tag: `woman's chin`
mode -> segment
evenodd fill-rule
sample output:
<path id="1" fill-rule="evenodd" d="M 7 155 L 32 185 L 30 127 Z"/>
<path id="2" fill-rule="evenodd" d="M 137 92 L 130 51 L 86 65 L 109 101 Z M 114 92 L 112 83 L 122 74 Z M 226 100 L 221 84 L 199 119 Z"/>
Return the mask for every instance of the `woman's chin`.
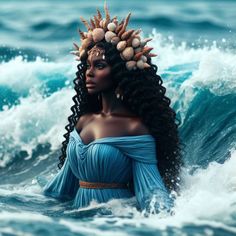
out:
<path id="1" fill-rule="evenodd" d="M 96 88 L 87 88 L 88 94 L 91 94 L 92 95 L 97 93 Z"/>

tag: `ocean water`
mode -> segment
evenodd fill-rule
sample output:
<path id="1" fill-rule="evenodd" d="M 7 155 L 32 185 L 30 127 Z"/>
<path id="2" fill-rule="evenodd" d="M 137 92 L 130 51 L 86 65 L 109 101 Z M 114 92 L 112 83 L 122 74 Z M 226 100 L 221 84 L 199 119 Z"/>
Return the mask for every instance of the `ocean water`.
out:
<path id="1" fill-rule="evenodd" d="M 86 19 L 96 12 L 96 7 L 102 9 L 103 1 L 32 1 L 0 0 L 0 235 L 109 235 L 160 235 L 164 236 L 175 235 L 209 235 L 236 235 L 236 88 L 236 57 L 235 53 L 236 1 L 133 1 L 107 1 L 112 16 L 117 15 L 119 20 L 124 17 L 131 11 L 130 27 L 141 28 L 144 37 L 154 37 L 150 44 L 158 55 L 153 61 L 157 64 L 173 108 L 181 121 L 180 132 L 181 137 L 186 146 L 184 157 L 185 166 L 181 172 L 184 181 L 181 186 L 181 196 L 176 199 L 175 215 L 169 216 L 161 214 L 145 217 L 130 203 L 120 200 L 112 200 L 105 204 L 92 203 L 89 207 L 82 209 L 71 209 L 71 202 L 60 202 L 42 195 L 42 186 L 57 173 L 58 158 L 65 127 L 72 103 L 73 87 L 77 64 L 70 52 L 73 42 L 79 42 L 77 27 L 84 29 L 79 19 L 80 14 Z"/>

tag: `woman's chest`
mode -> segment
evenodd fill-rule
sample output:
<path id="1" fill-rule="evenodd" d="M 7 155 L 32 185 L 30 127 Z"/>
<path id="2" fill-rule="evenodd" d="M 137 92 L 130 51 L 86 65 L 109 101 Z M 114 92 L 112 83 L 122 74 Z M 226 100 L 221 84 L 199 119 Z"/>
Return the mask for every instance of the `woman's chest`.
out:
<path id="1" fill-rule="evenodd" d="M 100 139 L 106 137 L 116 137 L 130 135 L 130 130 L 132 130 L 132 126 L 134 125 L 134 121 L 131 120 L 133 119 L 115 118 L 107 118 L 105 119 L 95 118 L 87 124 L 83 126 L 81 130 L 79 131 L 78 131 L 81 138 L 81 139 L 85 145 L 87 145 L 95 140 Z"/>

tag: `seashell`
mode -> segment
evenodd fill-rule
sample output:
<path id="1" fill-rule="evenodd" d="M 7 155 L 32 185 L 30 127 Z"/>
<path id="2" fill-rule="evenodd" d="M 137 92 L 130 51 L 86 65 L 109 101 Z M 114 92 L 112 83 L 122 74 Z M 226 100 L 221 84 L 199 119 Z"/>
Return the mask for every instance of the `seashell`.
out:
<path id="1" fill-rule="evenodd" d="M 106 22 L 106 20 L 103 20 L 102 28 L 106 31 L 107 31 Z"/>
<path id="2" fill-rule="evenodd" d="M 127 40 L 131 35 L 134 31 L 135 30 L 127 30 L 129 31 L 125 32 L 121 35 L 121 39 L 123 40 Z"/>
<path id="3" fill-rule="evenodd" d="M 90 23 L 92 27 L 92 29 L 96 28 L 96 25 L 93 19 L 91 17 L 90 19 Z"/>
<path id="4" fill-rule="evenodd" d="M 139 60 L 143 54 L 143 51 L 141 51 L 139 52 L 134 55 L 134 60 Z"/>
<path id="5" fill-rule="evenodd" d="M 120 55 L 121 59 L 125 61 L 125 59 L 122 54 L 121 52 Z"/>
<path id="6" fill-rule="evenodd" d="M 73 43 L 74 46 L 76 50 L 80 50 L 80 47 L 75 43 Z"/>
<path id="7" fill-rule="evenodd" d="M 122 29 L 119 31 L 118 36 L 119 37 L 121 38 L 121 36 L 124 32 L 125 34 L 125 30 L 123 26 Z"/>
<path id="8" fill-rule="evenodd" d="M 148 63 L 144 63 L 144 68 L 148 68 L 151 67 Z"/>
<path id="9" fill-rule="evenodd" d="M 114 19 L 110 20 L 117 26 L 118 24 L 118 20 L 116 15 L 115 17 L 112 18 Z"/>
<path id="10" fill-rule="evenodd" d="M 125 31 L 129 21 L 131 14 L 131 12 L 129 12 L 124 22 L 123 29 Z"/>
<path id="11" fill-rule="evenodd" d="M 143 54 L 149 53 L 152 49 L 153 51 L 153 47 L 144 47 L 142 53 L 143 51 Z"/>
<path id="12" fill-rule="evenodd" d="M 125 59 L 125 60 L 129 60 L 133 57 L 134 53 L 134 49 L 131 47 L 126 47 L 122 52 L 122 54 Z"/>
<path id="13" fill-rule="evenodd" d="M 82 41 L 82 45 L 80 45 L 84 48 L 87 48 L 90 44 L 91 46 L 92 40 L 88 38 L 87 38 Z"/>
<path id="14" fill-rule="evenodd" d="M 144 67 L 144 62 L 142 60 L 138 60 L 137 62 L 137 66 L 139 69 L 143 69 Z"/>
<path id="15" fill-rule="evenodd" d="M 138 38 L 134 38 L 132 41 L 132 46 L 135 47 L 135 48 L 140 46 L 140 40 Z"/>
<path id="16" fill-rule="evenodd" d="M 102 19 L 102 16 L 100 11 L 101 10 L 97 9 L 97 16 L 99 21 L 103 20 Z"/>
<path id="17" fill-rule="evenodd" d="M 87 54 L 87 52 L 84 48 L 80 53 L 80 59 L 84 58 Z"/>
<path id="18" fill-rule="evenodd" d="M 148 57 L 155 57 L 159 55 L 152 53 L 147 54 Z"/>
<path id="19" fill-rule="evenodd" d="M 121 24 L 117 26 L 115 32 L 117 35 L 119 33 L 123 26 L 122 24 Z"/>
<path id="20" fill-rule="evenodd" d="M 78 51 L 70 51 L 70 55 L 71 54 L 78 56 L 80 55 L 80 52 Z"/>
<path id="21" fill-rule="evenodd" d="M 132 42 L 135 37 L 133 34 L 127 39 L 127 44 L 128 46 L 132 46 Z"/>
<path id="22" fill-rule="evenodd" d="M 83 32 L 79 29 L 78 28 L 79 35 L 80 33 L 81 40 L 85 39 L 86 37 L 85 33 L 87 32 Z"/>
<path id="23" fill-rule="evenodd" d="M 144 47 L 147 43 L 148 42 L 152 40 L 152 38 L 145 38 L 147 39 L 143 39 L 141 42 L 141 46 L 143 46 Z"/>
<path id="24" fill-rule="evenodd" d="M 147 57 L 143 55 L 142 55 L 140 59 L 144 62 L 147 62 Z"/>
<path id="25" fill-rule="evenodd" d="M 137 37 L 138 35 L 142 30 L 140 27 L 139 29 L 138 29 L 133 32 L 132 36 Z"/>
<path id="26" fill-rule="evenodd" d="M 110 21 L 110 17 L 108 9 L 106 2 L 105 0 L 104 4 L 105 18 L 105 23 L 104 28 L 107 28 L 107 24 L 108 25 Z"/>
<path id="27" fill-rule="evenodd" d="M 81 52 L 84 48 L 81 46 L 79 49 L 80 54 Z"/>
<path id="28" fill-rule="evenodd" d="M 116 24 L 112 22 L 107 25 L 108 30 L 114 32 L 116 28 Z"/>
<path id="29" fill-rule="evenodd" d="M 87 29 L 88 30 L 92 29 L 91 28 L 86 20 L 81 16 L 80 17 L 81 21 L 83 22 Z"/>
<path id="30" fill-rule="evenodd" d="M 95 28 L 92 33 L 93 39 L 94 42 L 98 42 L 102 40 L 104 38 L 105 34 L 104 30 L 101 28 Z"/>
<path id="31" fill-rule="evenodd" d="M 144 47 L 146 44 L 146 42 L 145 41 L 141 41 L 140 46 Z"/>
<path id="32" fill-rule="evenodd" d="M 111 31 L 107 31 L 105 34 L 105 39 L 107 42 L 111 42 L 111 39 L 117 35 L 115 33 Z"/>
<path id="33" fill-rule="evenodd" d="M 126 41 L 120 41 L 117 45 L 117 50 L 119 51 L 123 51 L 125 48 L 127 44 Z"/>
<path id="34" fill-rule="evenodd" d="M 127 61 L 126 63 L 126 67 L 128 70 L 132 70 L 136 65 L 136 61 Z"/>
<path id="35" fill-rule="evenodd" d="M 111 43 L 114 45 L 116 45 L 120 42 L 120 38 L 116 36 L 111 39 Z"/>
<path id="36" fill-rule="evenodd" d="M 92 34 L 93 36 L 92 31 L 88 31 L 90 32 L 87 32 L 87 38 L 91 39 L 92 41 L 93 37 Z"/>
<path id="37" fill-rule="evenodd" d="M 140 53 L 142 49 L 141 48 L 141 47 L 138 47 L 134 49 L 136 55 L 139 51 Z"/>
<path id="38" fill-rule="evenodd" d="M 152 40 L 152 38 L 147 38 L 143 39 L 143 41 L 148 42 Z"/>
<path id="39" fill-rule="evenodd" d="M 139 39 L 141 42 L 141 37 L 139 35 L 135 35 L 135 38 Z"/>
<path id="40" fill-rule="evenodd" d="M 100 22 L 97 16 L 95 15 L 94 14 L 94 19 L 96 27 L 97 29 L 99 26 L 99 24 Z"/>
<path id="41" fill-rule="evenodd" d="M 102 28 L 103 28 L 103 21 L 105 20 L 100 20 L 99 26 Z"/>

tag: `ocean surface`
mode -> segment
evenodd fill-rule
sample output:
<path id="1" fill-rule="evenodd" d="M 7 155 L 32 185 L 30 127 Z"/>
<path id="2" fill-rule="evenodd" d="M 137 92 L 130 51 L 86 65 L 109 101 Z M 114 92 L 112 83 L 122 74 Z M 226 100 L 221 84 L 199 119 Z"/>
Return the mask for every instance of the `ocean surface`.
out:
<path id="1" fill-rule="evenodd" d="M 154 60 L 167 90 L 166 95 L 171 98 L 171 106 L 176 110 L 177 116 L 181 121 L 180 131 L 181 139 L 186 145 L 184 157 L 185 166 L 181 172 L 184 180 L 181 186 L 181 196 L 176 199 L 175 215 L 169 216 L 160 214 L 146 217 L 125 201 L 112 200 L 106 204 L 93 203 L 85 209 L 71 209 L 71 202 L 59 202 L 55 199 L 42 196 L 42 186 L 57 173 L 58 158 L 65 127 L 72 103 L 73 87 L 77 63 L 69 52 L 73 49 L 73 42 L 79 43 L 78 27 L 85 29 L 79 19 L 80 14 L 86 19 L 96 13 L 96 7 L 103 9 L 103 1 L 34 1 L 0 0 L 0 236 L 17 235 L 21 236 L 40 235 L 142 235 L 181 236 L 194 235 L 221 236 L 236 235 L 236 53 L 236 1 L 186 1 L 142 1 L 136 0 L 124 1 L 106 0 L 112 16 L 117 15 L 120 20 L 132 11 L 129 28 L 141 28 L 143 37 L 154 37 L 150 44 L 158 55 Z"/>

